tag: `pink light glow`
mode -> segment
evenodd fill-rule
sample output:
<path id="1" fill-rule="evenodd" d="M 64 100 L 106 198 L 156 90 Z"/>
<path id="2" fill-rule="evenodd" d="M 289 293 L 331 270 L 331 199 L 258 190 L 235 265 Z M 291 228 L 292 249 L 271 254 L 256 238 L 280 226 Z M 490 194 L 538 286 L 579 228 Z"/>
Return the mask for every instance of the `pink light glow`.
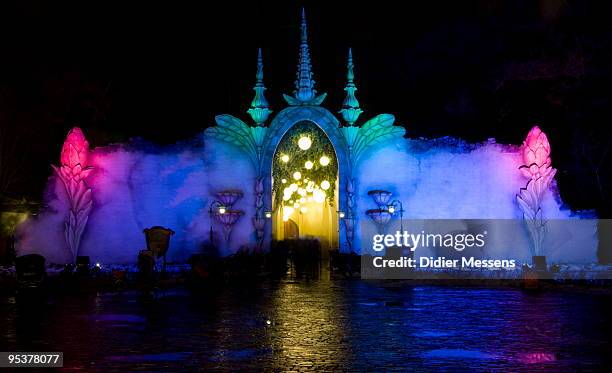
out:
<path id="1" fill-rule="evenodd" d="M 522 363 L 531 364 L 543 363 L 556 361 L 556 357 L 554 353 L 540 352 L 530 353 L 519 354 L 519 359 Z"/>
<path id="2" fill-rule="evenodd" d="M 89 144 L 80 128 L 76 127 L 69 132 L 63 145 L 60 158 L 61 165 L 59 169 L 59 172 L 63 180 L 68 183 L 72 180 L 77 183 L 88 176 L 92 169 L 93 168 L 87 166 L 88 155 L 89 151 Z"/>
<path id="3" fill-rule="evenodd" d="M 61 164 L 72 168 L 79 164 L 83 168 L 87 166 L 87 161 L 89 149 L 89 145 L 81 129 L 75 126 L 68 134 L 63 146 L 61 153 Z"/>
<path id="4" fill-rule="evenodd" d="M 522 146 L 522 153 L 524 165 L 519 168 L 525 176 L 531 179 L 536 179 L 546 174 L 551 164 L 551 157 L 550 159 L 551 148 L 549 142 L 545 133 L 541 131 L 538 126 L 534 126 L 529 132 Z"/>

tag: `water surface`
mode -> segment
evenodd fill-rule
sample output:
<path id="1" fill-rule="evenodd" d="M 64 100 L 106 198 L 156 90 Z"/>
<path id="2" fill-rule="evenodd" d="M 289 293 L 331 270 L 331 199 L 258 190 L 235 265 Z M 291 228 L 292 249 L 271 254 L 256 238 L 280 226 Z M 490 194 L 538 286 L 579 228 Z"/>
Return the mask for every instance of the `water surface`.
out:
<path id="1" fill-rule="evenodd" d="M 356 370 L 373 369 L 473 371 L 530 371 L 597 370 L 609 365 L 612 348 L 610 343 L 612 306 L 609 296 L 558 292 L 529 293 L 516 289 L 495 289 L 440 287 L 357 281 L 325 281 L 303 282 L 286 281 L 278 283 L 236 285 L 204 292 L 193 292 L 183 289 L 158 291 L 154 299 L 143 299 L 138 292 L 51 296 L 42 305 L 22 306 L 14 297 L 0 297 L 1 351 L 64 351 L 65 370 L 101 371 L 118 370 L 170 371 L 219 369 L 298 370 Z"/>

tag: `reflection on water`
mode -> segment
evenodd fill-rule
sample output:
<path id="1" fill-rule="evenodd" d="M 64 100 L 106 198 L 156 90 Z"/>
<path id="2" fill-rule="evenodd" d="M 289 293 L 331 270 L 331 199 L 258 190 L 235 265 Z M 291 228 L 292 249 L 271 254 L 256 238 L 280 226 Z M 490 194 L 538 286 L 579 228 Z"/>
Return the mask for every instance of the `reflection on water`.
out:
<path id="1" fill-rule="evenodd" d="M 342 345 L 348 342 L 344 340 L 348 324 L 345 315 L 347 306 L 339 289 L 329 282 L 317 282 L 316 284 L 300 283 L 288 283 L 276 290 L 269 312 L 272 320 L 271 327 L 271 334 L 276 337 L 271 339 L 273 349 L 278 352 L 276 364 L 292 370 L 315 367 L 319 370 L 339 370 L 343 368 L 344 362 L 352 360 L 350 356 L 349 349 Z"/>
<path id="2" fill-rule="evenodd" d="M 390 368 L 431 371 L 441 368 L 448 370 L 541 370 L 548 371 L 597 369 L 609 363 L 612 302 L 604 295 L 570 294 L 557 292 L 527 293 L 514 289 L 491 289 L 411 286 L 395 282 L 371 283 L 360 281 L 338 281 L 288 282 L 260 285 L 251 284 L 195 293 L 180 289 L 158 292 L 153 299 L 144 299 L 134 292 L 85 295 L 49 296 L 43 303 L 28 305 L 11 297 L 0 298 L 0 351 L 64 351 L 65 367 L 87 371 L 130 370 L 138 368 L 150 371 L 177 371 L 207 369 L 322 370 L 354 370 Z"/>

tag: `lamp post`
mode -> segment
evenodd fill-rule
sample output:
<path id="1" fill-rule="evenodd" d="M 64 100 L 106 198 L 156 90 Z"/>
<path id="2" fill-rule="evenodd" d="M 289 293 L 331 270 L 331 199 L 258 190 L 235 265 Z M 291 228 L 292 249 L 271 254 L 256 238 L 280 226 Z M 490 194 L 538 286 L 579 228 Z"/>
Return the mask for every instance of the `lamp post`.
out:
<path id="1" fill-rule="evenodd" d="M 216 200 L 210 204 L 209 209 L 209 215 L 211 220 L 210 223 L 210 230 L 209 235 L 210 245 L 214 247 L 213 240 L 213 230 L 214 208 L 220 214 L 225 214 L 226 210 L 226 207 L 220 202 Z"/>
<path id="2" fill-rule="evenodd" d="M 339 211 L 336 211 L 338 216 L 337 227 L 337 240 L 338 250 L 340 250 L 340 221 L 345 218 L 345 212 L 341 210 L 337 210 Z"/>
<path id="3" fill-rule="evenodd" d="M 388 204 L 387 209 L 389 213 L 393 214 L 397 211 L 400 215 L 400 231 L 403 232 L 403 213 L 404 211 L 402 202 L 399 200 L 393 200 Z M 396 205 L 400 206 L 398 211 Z"/>

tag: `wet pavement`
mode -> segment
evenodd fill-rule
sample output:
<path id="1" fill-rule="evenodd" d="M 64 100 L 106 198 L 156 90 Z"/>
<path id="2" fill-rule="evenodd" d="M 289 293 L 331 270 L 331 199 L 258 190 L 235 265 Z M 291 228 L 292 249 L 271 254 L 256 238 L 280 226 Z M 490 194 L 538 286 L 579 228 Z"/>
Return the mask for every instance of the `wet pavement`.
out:
<path id="1" fill-rule="evenodd" d="M 308 371 L 400 370 L 421 371 L 552 371 L 599 370 L 612 363 L 612 301 L 608 295 L 581 294 L 553 291 L 534 293 L 508 288 L 500 289 L 415 286 L 391 282 L 339 281 L 283 282 L 235 285 L 212 291 L 196 292 L 180 289 L 158 291 L 154 299 L 144 299 L 136 292 L 50 296 L 45 303 L 34 307 L 23 306 L 13 297 L 0 297 L 1 339 L 0 351 L 64 351 L 65 371 L 192 371 L 217 369 L 224 370 Z"/>

